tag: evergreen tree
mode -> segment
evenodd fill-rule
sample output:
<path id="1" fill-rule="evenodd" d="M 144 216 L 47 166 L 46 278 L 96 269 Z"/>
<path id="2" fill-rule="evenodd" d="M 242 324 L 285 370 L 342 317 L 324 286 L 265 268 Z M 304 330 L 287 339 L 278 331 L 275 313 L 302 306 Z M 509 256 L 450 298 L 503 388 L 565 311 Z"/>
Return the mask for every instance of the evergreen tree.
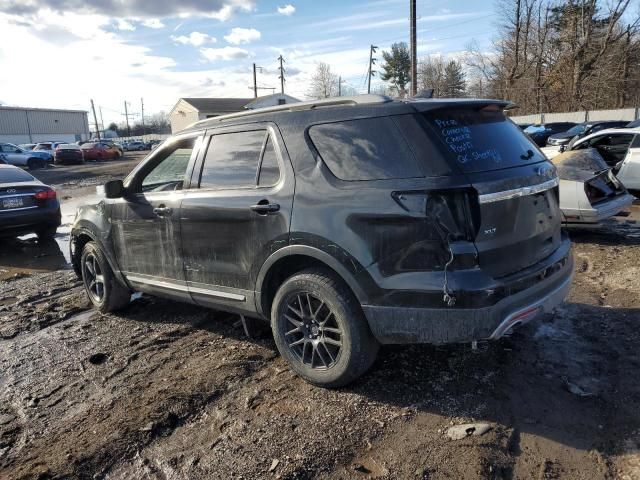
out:
<path id="1" fill-rule="evenodd" d="M 400 96 L 404 96 L 406 92 L 406 85 L 411 81 L 410 74 L 411 63 L 409 51 L 406 42 L 402 42 L 392 44 L 390 52 L 384 50 L 382 53 L 385 63 L 382 67 L 384 71 L 381 76 L 382 80 L 391 82 L 396 88 Z"/>
<path id="2" fill-rule="evenodd" d="M 444 72 L 444 76 L 445 92 L 446 96 L 452 98 L 464 96 L 466 85 L 465 74 L 460 63 L 452 59 L 446 66 Z"/>

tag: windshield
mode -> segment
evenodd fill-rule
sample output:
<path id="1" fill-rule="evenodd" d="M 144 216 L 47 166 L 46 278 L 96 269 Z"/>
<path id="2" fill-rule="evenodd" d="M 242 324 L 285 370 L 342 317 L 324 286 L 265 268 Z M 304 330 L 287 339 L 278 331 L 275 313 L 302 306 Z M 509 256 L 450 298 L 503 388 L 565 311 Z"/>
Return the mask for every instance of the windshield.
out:
<path id="1" fill-rule="evenodd" d="M 544 161 L 545 158 L 534 143 L 512 122 L 500 111 L 461 109 L 446 109 L 426 112 L 424 116 L 435 134 L 441 141 L 441 149 L 449 159 L 454 161 L 464 173 L 471 173 L 519 166 Z"/>
<path id="2" fill-rule="evenodd" d="M 565 132 L 568 134 L 575 135 L 577 135 L 583 133 L 585 130 L 585 125 L 579 124 L 580 125 L 576 125 Z"/>
<path id="3" fill-rule="evenodd" d="M 524 128 L 524 132 L 531 134 L 536 133 L 543 132 L 545 129 L 543 125 L 531 125 L 525 129 Z"/>
<path id="4" fill-rule="evenodd" d="M 33 149 L 36 150 L 51 150 L 52 147 L 51 144 L 39 144 Z"/>
<path id="5" fill-rule="evenodd" d="M 94 143 L 86 143 L 81 146 L 82 149 L 93 149 L 98 144 Z"/>

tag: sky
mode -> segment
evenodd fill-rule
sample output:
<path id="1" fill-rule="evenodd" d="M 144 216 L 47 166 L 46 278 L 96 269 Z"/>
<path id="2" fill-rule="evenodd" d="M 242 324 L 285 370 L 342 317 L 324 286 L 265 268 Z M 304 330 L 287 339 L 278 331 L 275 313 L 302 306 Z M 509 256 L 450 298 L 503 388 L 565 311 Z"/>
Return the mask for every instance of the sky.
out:
<path id="1" fill-rule="evenodd" d="M 333 73 L 341 76 L 346 86 L 364 94 L 370 44 L 378 46 L 378 63 L 382 63 L 381 50 L 388 49 L 393 42 L 409 40 L 409 0 L 277 0 L 0 0 L 0 104 L 46 108 L 89 109 L 92 98 L 106 123 L 124 121 L 124 101 L 129 102 L 128 109 L 139 120 L 143 97 L 146 116 L 159 111 L 169 111 L 180 97 L 252 97 L 252 62 L 258 65 L 258 86 L 279 88 L 277 56 L 285 58 L 285 92 L 304 100 L 309 80 L 318 62 L 328 63 Z M 472 40 L 482 49 L 488 48 L 495 35 L 497 18 L 492 0 L 417 0 L 418 57 L 430 54 L 452 56 L 460 55 Z M 259 95 L 273 93 L 271 89 L 260 89 Z"/>

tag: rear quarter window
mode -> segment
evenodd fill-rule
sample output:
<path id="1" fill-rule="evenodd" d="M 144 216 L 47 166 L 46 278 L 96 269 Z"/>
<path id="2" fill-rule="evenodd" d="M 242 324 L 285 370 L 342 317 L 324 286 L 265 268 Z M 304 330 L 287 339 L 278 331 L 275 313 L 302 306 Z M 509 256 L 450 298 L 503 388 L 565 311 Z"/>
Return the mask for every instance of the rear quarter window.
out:
<path id="1" fill-rule="evenodd" d="M 0 168 L 0 183 L 32 182 L 35 181 L 35 178 L 26 172 L 18 168 Z"/>
<path id="2" fill-rule="evenodd" d="M 423 114 L 431 134 L 438 139 L 440 151 L 465 173 L 472 173 L 526 165 L 546 160 L 535 144 L 512 122 L 506 118 L 502 111 L 461 109 L 447 109 L 427 112 Z"/>
<path id="3" fill-rule="evenodd" d="M 359 181 L 422 177 L 424 176 L 411 150 L 393 119 L 389 117 L 377 117 L 314 125 L 309 128 L 309 136 L 322 159 L 335 177 L 347 181 Z"/>

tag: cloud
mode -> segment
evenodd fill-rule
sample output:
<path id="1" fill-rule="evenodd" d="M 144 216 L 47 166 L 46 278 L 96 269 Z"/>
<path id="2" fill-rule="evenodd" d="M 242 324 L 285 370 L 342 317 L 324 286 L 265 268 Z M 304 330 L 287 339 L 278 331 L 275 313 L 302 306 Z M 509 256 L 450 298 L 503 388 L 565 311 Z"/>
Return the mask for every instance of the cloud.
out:
<path id="1" fill-rule="evenodd" d="M 223 21 L 228 19 L 237 11 L 252 11 L 255 6 L 254 0 L 186 0 L 177 2 L 140 0 L 89 0 L 85 1 L 73 0 L 0 0 L 0 11 L 6 14 L 22 16 L 35 14 L 44 10 L 56 12 L 78 12 L 103 14 L 111 17 L 128 18 L 162 18 L 176 16 L 183 14 L 208 16 Z"/>
<path id="2" fill-rule="evenodd" d="M 208 34 L 193 31 L 187 36 L 184 35 L 178 36 L 171 35 L 170 37 L 176 44 L 191 45 L 196 47 L 200 47 L 206 43 L 216 43 L 217 39 L 208 35 Z"/>
<path id="3" fill-rule="evenodd" d="M 234 45 L 247 44 L 253 41 L 261 39 L 261 34 L 258 30 L 251 28 L 248 29 L 244 28 L 233 28 L 230 33 L 223 37 L 227 42 Z"/>
<path id="4" fill-rule="evenodd" d="M 126 20 L 122 19 L 116 19 L 116 29 L 123 31 L 135 31 L 136 27 L 133 24 Z"/>
<path id="5" fill-rule="evenodd" d="M 291 16 L 295 11 L 296 10 L 294 6 L 290 4 L 288 4 L 282 7 L 277 7 L 277 12 L 282 15 L 289 16 Z"/>
<path id="6" fill-rule="evenodd" d="M 165 26 L 159 19 L 155 18 L 151 19 L 150 19 L 142 21 L 142 25 L 148 28 L 156 29 L 160 29 L 165 27 Z"/>
<path id="7" fill-rule="evenodd" d="M 223 60 L 228 60 L 246 58 L 250 56 L 250 53 L 246 50 L 236 47 L 225 46 L 221 48 L 204 48 L 200 49 L 200 52 L 204 58 L 210 61 Z"/>

